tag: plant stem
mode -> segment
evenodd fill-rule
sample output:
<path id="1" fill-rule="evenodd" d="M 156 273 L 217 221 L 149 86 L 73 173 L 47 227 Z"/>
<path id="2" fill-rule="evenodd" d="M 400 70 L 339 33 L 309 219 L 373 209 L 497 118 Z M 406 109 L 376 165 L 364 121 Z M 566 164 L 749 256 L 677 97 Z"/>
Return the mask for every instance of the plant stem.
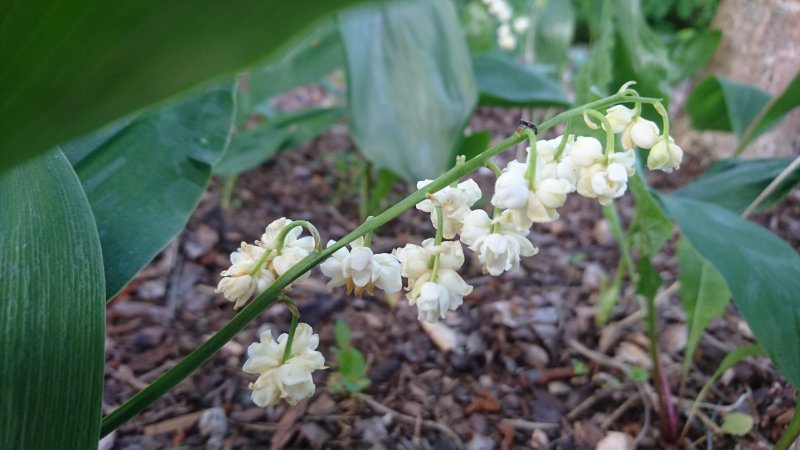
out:
<path id="1" fill-rule="evenodd" d="M 526 161 L 527 167 L 524 176 L 529 189 L 533 190 L 534 186 L 536 170 L 537 156 L 537 142 L 536 133 L 532 130 L 526 127 L 525 132 L 528 137 L 530 143 L 528 156 Z"/>
<path id="2" fill-rule="evenodd" d="M 220 205 L 223 209 L 228 210 L 233 209 L 233 194 L 237 183 L 238 175 L 231 175 L 233 176 L 223 177 L 222 180 L 222 185 L 220 201 Z"/>
<path id="3" fill-rule="evenodd" d="M 485 166 L 491 169 L 494 173 L 496 177 L 498 177 L 502 175 L 502 171 L 498 165 L 493 161 L 491 160 L 487 160 L 485 164 Z"/>
<path id="4" fill-rule="evenodd" d="M 442 207 L 436 205 L 435 210 L 437 221 L 437 228 L 435 238 L 434 245 L 438 247 L 442 243 L 443 237 L 443 230 L 444 226 L 443 221 L 443 214 Z M 433 257 L 432 270 L 430 281 L 435 282 L 437 281 L 441 254 L 442 253 L 437 252 Z"/>
<path id="5" fill-rule="evenodd" d="M 291 230 L 298 227 L 305 227 L 313 237 L 315 245 L 315 251 L 319 252 L 321 249 L 321 239 L 318 231 L 314 225 L 307 221 L 303 220 L 295 220 L 286 225 L 280 232 L 277 237 L 277 247 L 276 249 L 277 255 L 281 255 L 285 242 L 286 237 Z"/>
<path id="6" fill-rule="evenodd" d="M 461 165 L 455 166 L 424 187 L 414 192 L 372 219 L 366 221 L 334 244 L 320 251 L 315 251 L 294 266 L 279 278 L 210 338 L 153 382 L 122 405 L 102 419 L 100 438 L 107 435 L 156 401 L 196 370 L 246 326 L 277 301 L 282 291 L 298 278 L 329 257 L 334 253 L 370 231 L 375 230 L 425 199 L 428 194 L 442 189 L 454 181 L 476 170 L 482 166 L 492 157 L 524 141 L 526 137 L 523 131 L 518 131 L 511 136 Z M 581 114 L 586 109 L 598 108 L 618 103 L 628 103 L 638 101 L 653 103 L 660 100 L 620 94 L 616 94 L 561 113 L 543 122 L 538 128 L 542 132 L 563 121 Z"/>
<path id="7" fill-rule="evenodd" d="M 773 450 L 788 450 L 789 448 L 800 435 L 800 394 L 798 394 L 794 415 L 791 421 L 775 446 Z"/>
<path id="8" fill-rule="evenodd" d="M 741 215 L 744 218 L 748 217 L 766 198 L 774 192 L 783 181 L 787 177 L 797 169 L 800 165 L 800 156 L 798 156 L 769 184 L 747 208 Z"/>
<path id="9" fill-rule="evenodd" d="M 572 120 L 568 120 L 566 123 L 564 132 L 554 155 L 554 159 L 556 162 L 560 161 L 562 155 L 566 147 L 572 128 Z"/>
<path id="10" fill-rule="evenodd" d="M 296 312 L 296 308 L 292 311 L 292 315 L 290 327 L 282 359 L 284 363 L 290 358 L 291 354 L 292 347 L 293 341 L 298 323 L 300 315 Z"/>
<path id="11" fill-rule="evenodd" d="M 261 267 L 264 263 L 270 256 L 272 254 L 272 250 L 265 250 L 262 255 L 256 263 L 253 268 L 249 274 L 252 277 L 256 276 L 258 273 Z"/>
<path id="12" fill-rule="evenodd" d="M 584 112 L 585 115 L 590 115 L 594 117 L 600 121 L 603 129 L 606 135 L 606 140 L 605 155 L 608 156 L 614 153 L 615 149 L 615 138 L 612 127 L 609 120 L 601 113 L 593 109 L 589 109 Z M 588 124 L 591 125 L 596 126 L 595 124 Z"/>
<path id="13" fill-rule="evenodd" d="M 362 167 L 362 171 L 359 186 L 359 204 L 358 202 L 359 216 L 363 222 L 369 214 L 369 192 L 370 164 L 364 160 Z"/>
<path id="14" fill-rule="evenodd" d="M 603 215 L 608 220 L 612 235 L 617 239 L 623 261 L 625 265 L 630 278 L 634 282 L 636 278 L 635 267 L 632 260 L 630 245 L 621 224 L 620 218 L 616 207 L 616 203 L 612 201 L 612 204 L 602 208 Z"/>

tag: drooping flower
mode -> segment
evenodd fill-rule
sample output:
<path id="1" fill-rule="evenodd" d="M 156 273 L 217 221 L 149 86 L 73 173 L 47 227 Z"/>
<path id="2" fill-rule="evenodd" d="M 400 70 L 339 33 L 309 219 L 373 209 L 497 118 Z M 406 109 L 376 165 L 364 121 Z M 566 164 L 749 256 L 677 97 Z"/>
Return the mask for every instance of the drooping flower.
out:
<path id="1" fill-rule="evenodd" d="M 463 297 L 472 291 L 472 286 L 468 285 L 455 271 L 449 270 L 444 270 L 439 273 L 437 282 L 427 281 L 422 285 L 415 297 L 409 297 L 409 303 L 418 307 L 418 320 L 424 320 L 428 322 L 433 323 L 445 318 L 447 311 L 455 311 L 463 302 Z"/>
<path id="2" fill-rule="evenodd" d="M 627 188 L 628 173 L 626 168 L 622 164 L 616 163 L 610 163 L 606 169 L 593 174 L 591 178 L 591 186 L 594 193 L 602 205 L 606 206 L 610 204 L 613 199 L 621 197 L 625 192 Z"/>
<path id="3" fill-rule="evenodd" d="M 253 273 L 256 265 L 266 250 L 258 246 L 242 242 L 240 248 L 230 255 L 231 266 L 221 273 L 222 277 L 215 292 L 224 294 L 225 298 L 234 303 L 234 308 L 238 309 L 249 301 L 254 294 L 261 293 L 275 281 L 275 276 L 263 263 L 259 269 Z"/>
<path id="4" fill-rule="evenodd" d="M 321 272 L 332 279 L 327 284 L 329 291 L 335 287 L 345 285 L 349 294 L 354 293 L 358 297 L 365 291 L 372 295 L 375 287 L 390 293 L 397 292 L 402 288 L 401 271 L 401 264 L 393 254 L 373 254 L 371 249 L 363 246 L 363 239 L 359 238 L 350 244 L 351 250 L 344 248 L 339 249 L 328 259 L 320 265 Z M 328 246 L 334 245 L 335 241 L 329 241 Z"/>
<path id="5" fill-rule="evenodd" d="M 656 142 L 659 138 L 660 132 L 656 123 L 638 116 L 630 122 L 623 132 L 621 140 L 623 149 L 627 150 L 636 147 L 643 149 L 650 149 Z"/>
<path id="6" fill-rule="evenodd" d="M 497 35 L 498 45 L 501 49 L 506 50 L 512 50 L 516 48 L 517 44 L 517 40 L 516 36 L 512 33 L 511 28 L 508 23 L 503 23 L 498 27 L 497 31 Z"/>
<path id="7" fill-rule="evenodd" d="M 680 168 L 683 157 L 683 151 L 679 146 L 675 144 L 673 138 L 669 136 L 668 140 L 662 137 L 650 150 L 647 160 L 648 168 L 652 170 L 661 170 L 664 172 L 669 173 Z"/>
<path id="8" fill-rule="evenodd" d="M 508 270 L 519 267 L 520 256 L 534 256 L 539 250 L 525 237 L 529 231 L 520 232 L 506 215 L 491 220 L 484 210 L 474 210 L 465 217 L 461 237 L 461 241 L 477 254 L 485 273 L 497 276 Z M 497 223 L 497 229 L 493 231 L 493 226 Z"/>
<path id="9" fill-rule="evenodd" d="M 313 371 L 326 368 L 323 355 L 316 349 L 320 340 L 310 326 L 301 322 L 297 327 L 288 359 L 284 363 L 283 356 L 289 334 L 282 333 L 276 342 L 268 329 L 260 335 L 260 342 L 251 344 L 248 348 L 248 358 L 243 367 L 244 372 L 259 375 L 256 381 L 248 386 L 252 391 L 252 399 L 255 404 L 262 407 L 276 405 L 280 399 L 284 399 L 292 406 L 300 400 L 311 396 L 316 391 L 312 376 Z"/>
<path id="10" fill-rule="evenodd" d="M 591 166 L 603 160 L 603 150 L 601 142 L 593 137 L 578 136 L 575 140 L 571 148 L 570 159 L 573 165 L 577 168 L 585 168 Z"/>
<path id="11" fill-rule="evenodd" d="M 559 215 L 557 211 L 565 202 L 567 194 L 573 190 L 573 186 L 568 180 L 560 178 L 543 178 L 545 166 L 537 167 L 532 188 L 525 178 L 527 164 L 512 160 L 495 182 L 495 192 L 491 202 L 494 207 L 508 210 L 518 230 L 528 229 L 533 223 L 540 223 L 551 222 L 558 219 Z"/>
<path id="12" fill-rule="evenodd" d="M 607 109 L 605 118 L 611 123 L 613 134 L 622 133 L 632 120 L 634 116 L 635 111 L 622 105 L 616 105 Z"/>
<path id="13" fill-rule="evenodd" d="M 429 195 L 429 197 L 416 205 L 416 208 L 426 212 L 431 213 L 431 220 L 434 227 L 438 229 L 437 217 L 435 211 L 435 207 L 438 206 L 442 207 L 444 225 L 443 232 L 444 239 L 452 239 L 461 230 L 461 222 L 465 214 L 469 212 L 471 207 L 481 198 L 482 194 L 478 185 L 474 180 L 468 179 L 454 187 L 449 186 Z M 430 184 L 433 180 L 424 180 L 417 183 L 417 188 L 419 189 Z"/>
<path id="14" fill-rule="evenodd" d="M 515 18 L 512 23 L 513 28 L 516 33 L 520 34 L 524 33 L 529 29 L 530 25 L 530 19 L 525 16 L 521 16 Z"/>

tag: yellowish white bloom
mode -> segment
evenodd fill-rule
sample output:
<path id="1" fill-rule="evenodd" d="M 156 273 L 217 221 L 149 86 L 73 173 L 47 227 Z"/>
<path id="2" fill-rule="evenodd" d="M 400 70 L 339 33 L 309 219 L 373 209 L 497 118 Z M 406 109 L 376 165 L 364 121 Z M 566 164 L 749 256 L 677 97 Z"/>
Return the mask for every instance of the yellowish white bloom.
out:
<path id="1" fill-rule="evenodd" d="M 660 136 L 660 132 L 656 123 L 638 116 L 630 122 L 623 132 L 621 142 L 624 150 L 632 149 L 636 147 L 643 149 L 650 149 L 656 143 Z"/>
<path id="2" fill-rule="evenodd" d="M 497 35 L 498 45 L 501 49 L 506 50 L 512 50 L 516 48 L 517 44 L 517 38 L 512 32 L 510 27 L 507 23 L 503 23 L 498 27 L 497 31 Z"/>
<path id="3" fill-rule="evenodd" d="M 680 168 L 683 157 L 683 151 L 679 146 L 675 144 L 673 138 L 669 136 L 668 140 L 662 137 L 650 150 L 647 160 L 648 168 L 652 170 L 660 170 L 669 173 Z"/>
<path id="4" fill-rule="evenodd" d="M 290 355 L 284 363 L 283 356 L 289 334 L 282 333 L 276 342 L 269 329 L 261 334 L 259 343 L 253 343 L 248 348 L 248 359 L 243 367 L 244 372 L 259 375 L 256 381 L 248 386 L 252 391 L 252 399 L 255 404 L 262 407 L 276 405 L 280 399 L 284 399 L 292 406 L 300 400 L 310 397 L 316 391 L 312 376 L 313 371 L 326 368 L 323 355 L 316 349 L 319 343 L 319 339 L 310 326 L 301 322 L 296 329 Z"/>
<path id="5" fill-rule="evenodd" d="M 485 273 L 497 276 L 508 270 L 519 267 L 520 256 L 534 256 L 539 250 L 525 237 L 528 233 L 527 229 L 523 232 L 518 231 L 507 215 L 502 216 L 491 220 L 484 210 L 473 210 L 465 218 L 460 240 L 476 253 Z M 496 223 L 497 230 L 491 230 Z"/>
<path id="6" fill-rule="evenodd" d="M 525 16 L 521 16 L 514 19 L 512 23 L 513 29 L 516 33 L 521 34 L 525 33 L 529 29 L 530 25 L 530 19 Z"/>
<path id="7" fill-rule="evenodd" d="M 589 167 L 603 160 L 603 150 L 601 142 L 593 137 L 578 136 L 575 140 L 571 147 L 570 155 L 570 159 L 573 165 L 579 169 Z"/>
<path id="8" fill-rule="evenodd" d="M 615 105 L 607 110 L 606 116 L 605 116 L 612 126 L 613 134 L 622 133 L 632 120 L 634 116 L 635 111 L 622 105 Z"/>
<path id="9" fill-rule="evenodd" d="M 266 250 L 258 246 L 242 242 L 239 249 L 230 255 L 231 267 L 221 273 L 222 277 L 215 292 L 221 293 L 230 301 L 235 303 L 233 308 L 238 309 L 248 302 L 254 294 L 261 293 L 275 281 L 275 275 L 266 268 L 264 264 L 253 274 L 256 265 Z"/>
<path id="10" fill-rule="evenodd" d="M 494 207 L 508 210 L 511 218 L 518 230 L 528 229 L 533 223 L 551 222 L 559 218 L 557 209 L 564 205 L 567 194 L 573 190 L 571 183 L 567 180 L 559 178 L 543 178 L 538 166 L 532 189 L 525 178 L 527 164 L 516 161 L 511 161 L 497 180 L 495 186 L 495 193 L 491 201 Z"/>
<path id="11" fill-rule="evenodd" d="M 505 0 L 492 0 L 485 3 L 490 14 L 495 17 L 498 21 L 503 22 L 508 22 L 512 17 L 513 11 L 509 3 Z"/>
<path id="12" fill-rule="evenodd" d="M 443 237 L 446 239 L 452 239 L 461 230 L 461 222 L 465 214 L 469 212 L 471 207 L 481 198 L 482 194 L 478 185 L 473 179 L 469 179 L 459 183 L 457 187 L 448 186 L 432 194 L 426 199 L 416 205 L 416 208 L 426 212 L 431 213 L 431 220 L 434 228 L 438 229 L 437 217 L 435 213 L 435 207 L 439 205 L 442 209 L 444 226 L 443 231 Z M 417 183 L 417 188 L 419 189 L 430 184 L 433 180 L 424 180 Z"/>
<path id="13" fill-rule="evenodd" d="M 351 250 L 344 248 L 338 250 L 328 259 L 320 265 L 321 272 L 332 279 L 326 284 L 329 291 L 335 287 L 345 285 L 349 294 L 354 293 L 359 297 L 364 290 L 371 295 L 376 287 L 390 293 L 397 292 L 402 288 L 401 271 L 401 264 L 393 254 L 374 254 L 370 248 L 363 245 L 363 239 L 359 238 L 350 244 Z M 328 247 L 334 244 L 334 241 L 328 241 Z"/>
<path id="14" fill-rule="evenodd" d="M 610 163 L 606 169 L 594 173 L 591 178 L 591 187 L 594 194 L 602 205 L 609 205 L 613 199 L 621 197 L 625 192 L 627 188 L 628 173 L 626 168 L 622 164 L 616 163 Z"/>

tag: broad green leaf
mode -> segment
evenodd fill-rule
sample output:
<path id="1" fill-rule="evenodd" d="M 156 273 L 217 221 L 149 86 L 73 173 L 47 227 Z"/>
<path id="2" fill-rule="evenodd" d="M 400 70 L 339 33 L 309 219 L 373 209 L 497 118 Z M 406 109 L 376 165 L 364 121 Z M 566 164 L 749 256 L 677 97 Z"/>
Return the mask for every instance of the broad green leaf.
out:
<path id="1" fill-rule="evenodd" d="M 603 1 L 599 20 L 595 22 L 596 27 L 593 29 L 599 30 L 599 35 L 587 59 L 577 70 L 574 80 L 574 85 L 577 104 L 587 103 L 593 99 L 595 89 L 599 90 L 601 94 L 605 95 L 610 87 L 614 77 L 613 72 L 613 57 L 615 42 L 615 24 L 612 14 L 612 4 L 610 0 Z"/>
<path id="2" fill-rule="evenodd" d="M 663 283 L 663 281 L 657 270 L 651 262 L 649 257 L 645 256 L 641 256 L 637 262 L 637 268 L 638 278 L 636 286 L 636 293 L 644 297 L 649 301 L 654 301 L 659 289 Z"/>
<path id="3" fill-rule="evenodd" d="M 753 417 L 747 414 L 740 412 L 735 412 L 735 411 L 727 414 L 724 419 L 721 428 L 724 433 L 730 434 L 736 436 L 743 436 L 747 434 L 752 430 L 754 423 Z"/>
<path id="4" fill-rule="evenodd" d="M 536 63 L 555 66 L 559 74 L 568 63 L 569 51 L 575 32 L 575 16 L 572 1 L 554 0 L 546 0 L 538 12 L 535 25 L 534 52 Z"/>
<path id="5" fill-rule="evenodd" d="M 270 124 L 265 124 L 232 136 L 230 144 L 224 156 L 214 168 L 214 173 L 224 176 L 232 176 L 244 172 L 257 166 L 277 153 L 291 133 L 285 128 L 276 127 Z"/>
<path id="6" fill-rule="evenodd" d="M 501 56 L 485 55 L 474 56 L 472 62 L 475 73 L 475 78 L 480 96 L 480 103 L 485 105 L 508 106 L 568 106 L 569 102 L 564 92 L 557 83 L 532 67 L 517 63 Z"/>
<path id="7" fill-rule="evenodd" d="M 226 148 L 233 119 L 233 104 L 230 90 L 215 89 L 179 101 L 136 117 L 104 140 L 82 139 L 63 147 L 80 179 L 92 208 L 103 248 L 107 299 L 113 297 L 126 283 L 182 230 L 209 182 L 213 164 L 217 163 Z"/>
<path id="8" fill-rule="evenodd" d="M 344 108 L 312 108 L 285 113 L 273 118 L 271 122 L 274 126 L 286 129 L 289 133 L 288 139 L 282 144 L 281 149 L 286 149 L 295 147 L 303 144 L 318 136 L 328 130 L 330 127 L 341 119 L 345 112 Z"/>
<path id="9" fill-rule="evenodd" d="M 685 238 L 681 238 L 678 242 L 677 258 L 680 270 L 679 277 L 680 286 L 679 293 L 686 317 L 688 334 L 683 367 L 684 374 L 688 373 L 689 368 L 698 344 L 711 319 L 721 316 L 730 302 L 731 294 L 722 276 L 713 265 L 703 258 Z"/>
<path id="10" fill-rule="evenodd" d="M 686 29 L 676 33 L 674 42 L 671 43 L 669 50 L 669 58 L 671 63 L 669 67 L 670 71 L 669 78 L 671 83 L 675 84 L 697 72 L 708 62 L 715 52 L 721 39 L 722 33 L 718 30 L 704 30 Z"/>
<path id="11" fill-rule="evenodd" d="M 675 192 L 674 195 L 715 204 L 740 215 L 776 177 L 791 163 L 793 159 L 741 159 L 735 158 L 717 161 L 696 180 Z M 791 192 L 794 187 L 800 183 L 800 170 L 796 170 L 786 178 L 780 184 L 765 200 L 761 205 L 762 209 L 775 204 Z"/>
<path id="12" fill-rule="evenodd" d="M 351 335 L 351 331 L 347 323 L 342 320 L 336 320 L 334 328 L 334 333 L 337 345 L 340 349 L 344 349 L 350 346 Z"/>
<path id="13" fill-rule="evenodd" d="M 759 112 L 771 99 L 769 94 L 753 86 L 736 82 L 722 77 L 712 76 L 699 83 L 692 91 L 686 100 L 686 109 L 692 121 L 693 129 L 704 130 L 732 131 L 740 138 L 751 122 Z"/>
<path id="14" fill-rule="evenodd" d="M 274 0 L 251 0 L 172 2 L 149 0 L 125 0 L 113 2 L 88 0 L 78 4 L 63 2 L 15 2 L 5 4 L 0 32 L 0 52 L 3 56 L 3 68 L 0 72 L 0 137 L 0 170 L 129 114 L 210 80 L 231 76 L 237 71 L 275 54 L 295 35 L 320 18 L 359 0 L 309 0 L 298 7 L 296 3 Z"/>
<path id="15" fill-rule="evenodd" d="M 769 104 L 760 119 L 753 127 L 742 146 L 746 145 L 751 140 L 777 125 L 783 118 L 787 114 L 792 110 L 800 105 L 800 73 L 798 73 L 781 94 L 773 99 L 773 101 Z"/>
<path id="16" fill-rule="evenodd" d="M 478 131 L 466 136 L 462 140 L 457 152 L 458 155 L 464 155 L 467 161 L 476 156 L 488 148 L 491 141 L 491 134 L 487 131 Z"/>
<path id="17" fill-rule="evenodd" d="M 4 172 L 0 177 L 0 203 L 4 212 L 0 215 L 0 313 L 0 380 L 3 392 L 0 398 L 0 449 L 97 449 L 103 387 L 105 294 L 100 243 L 90 207 L 76 175 L 60 150 L 34 157 Z"/>
<path id="18" fill-rule="evenodd" d="M 797 294 L 800 290 L 800 256 L 790 245 L 759 225 L 754 224 L 723 208 L 712 204 L 672 195 L 663 195 L 661 199 L 667 213 L 680 227 L 684 235 L 701 256 L 713 264 L 725 280 L 732 294 L 735 303 L 761 345 L 783 375 L 795 386 L 800 386 L 800 348 L 796 345 L 800 340 L 800 303 L 797 299 Z"/>
<path id="19" fill-rule="evenodd" d="M 340 350 L 338 354 L 339 366 L 339 371 L 345 380 L 355 381 L 363 378 L 366 370 L 365 358 L 361 352 L 353 347 L 347 347 Z"/>
<path id="20" fill-rule="evenodd" d="M 373 3 L 348 10 L 340 15 L 340 28 L 345 49 L 348 87 L 349 124 L 352 136 L 359 149 L 376 167 L 389 169 L 409 181 L 436 177 L 453 164 L 455 151 L 477 99 L 477 93 L 470 59 L 453 5 L 445 0 L 411 0 Z"/>
<path id="21" fill-rule="evenodd" d="M 672 223 L 653 198 L 639 174 L 629 179 L 629 186 L 634 197 L 636 204 L 631 221 L 629 235 L 634 247 L 643 255 L 652 256 L 659 252 L 663 245 L 672 237 L 673 229 Z"/>
<path id="22" fill-rule="evenodd" d="M 377 171 L 375 183 L 371 187 L 369 194 L 369 201 L 368 206 L 369 214 L 376 215 L 382 212 L 383 205 L 382 207 L 383 200 L 387 198 L 397 178 L 395 174 L 389 170 L 385 169 L 381 169 Z"/>

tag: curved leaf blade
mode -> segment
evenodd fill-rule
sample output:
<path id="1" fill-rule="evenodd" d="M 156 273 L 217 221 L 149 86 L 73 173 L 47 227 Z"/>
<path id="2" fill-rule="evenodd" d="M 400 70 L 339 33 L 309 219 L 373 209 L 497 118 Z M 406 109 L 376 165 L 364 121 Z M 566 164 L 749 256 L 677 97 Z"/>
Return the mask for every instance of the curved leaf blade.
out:
<path id="1" fill-rule="evenodd" d="M 340 27 L 345 48 L 348 90 L 349 123 L 352 137 L 362 152 L 379 168 L 389 169 L 408 180 L 434 178 L 452 164 L 454 152 L 477 100 L 477 94 L 469 55 L 452 2 L 441 0 L 429 1 L 414 0 L 366 4 L 340 14 Z"/>
<path id="2" fill-rule="evenodd" d="M 800 303 L 796 294 L 800 291 L 800 255 L 788 244 L 769 231 L 719 206 L 673 195 L 662 195 L 661 199 L 668 215 L 676 221 L 693 247 L 720 272 L 731 292 L 739 310 L 750 326 L 759 343 L 781 372 L 794 386 L 800 386 L 800 348 L 796 345 L 800 340 Z"/>
<path id="3" fill-rule="evenodd" d="M 183 229 L 209 183 L 213 166 L 222 156 L 228 143 L 233 117 L 232 93 L 228 90 L 214 89 L 135 118 L 94 147 L 98 139 L 85 139 L 66 145 L 64 149 L 80 179 L 93 210 L 100 236 L 104 258 L 107 298 L 111 298 Z"/>
<path id="4" fill-rule="evenodd" d="M 38 156 L 4 172 L 0 177 L 0 204 L 4 205 L 0 219 L 0 281 L 0 382 L 4 386 L 0 401 L 0 449 L 97 449 L 103 387 L 104 325 L 105 310 L 102 256 L 99 239 L 90 208 L 77 177 L 62 153 L 57 151 Z"/>
<path id="5" fill-rule="evenodd" d="M 768 102 L 771 96 L 767 93 L 753 86 L 733 81 L 722 77 L 712 76 L 700 82 L 692 91 L 686 101 L 686 108 L 691 118 L 693 128 L 700 130 L 708 130 L 731 131 L 741 137 L 749 125 Z"/>
<path id="6" fill-rule="evenodd" d="M 484 105 L 533 107 L 534 106 L 569 106 L 569 101 L 565 93 L 557 83 L 532 67 L 523 65 L 499 56 L 491 55 L 480 55 L 473 57 L 472 62 L 475 73 L 475 79 L 480 96 L 480 103 Z"/>
<path id="7" fill-rule="evenodd" d="M 5 60 L 0 73 L 0 136 L 0 170 L 123 116 L 215 78 L 223 77 L 254 63 L 281 48 L 304 27 L 322 17 L 359 0 L 309 0 L 300 7 L 290 2 L 274 0 L 250 0 L 174 2 L 151 0 L 125 0 L 117 2 L 86 0 L 79 6 L 58 2 L 17 2 L 6 4 L 0 36 L 0 52 Z"/>
<path id="8" fill-rule="evenodd" d="M 743 147 L 751 140 L 769 130 L 778 124 L 783 118 L 787 114 L 792 110 L 800 105 L 800 74 L 799 72 L 782 93 L 773 100 L 767 107 L 760 119 L 754 126 L 751 133 L 748 133 L 747 138 L 741 145 Z"/>

